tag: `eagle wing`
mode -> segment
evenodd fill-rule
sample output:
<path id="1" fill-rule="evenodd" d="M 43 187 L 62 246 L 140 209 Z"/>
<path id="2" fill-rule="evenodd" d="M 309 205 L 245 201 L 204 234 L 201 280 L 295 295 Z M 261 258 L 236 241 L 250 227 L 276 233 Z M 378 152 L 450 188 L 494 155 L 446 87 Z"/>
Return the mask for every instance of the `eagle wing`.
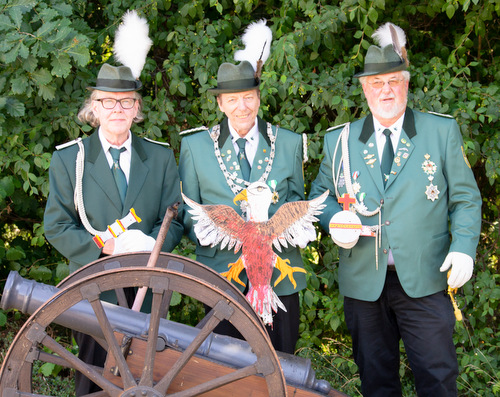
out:
<path id="1" fill-rule="evenodd" d="M 319 220 L 314 216 L 321 214 L 321 210 L 327 205 L 323 204 L 329 193 L 328 189 L 320 196 L 312 200 L 304 201 L 289 202 L 282 205 L 276 212 L 263 228 L 263 232 L 273 237 L 273 244 L 276 249 L 281 252 L 281 246 L 287 247 L 290 244 L 304 249 L 308 243 L 316 238 L 316 231 L 313 223 Z"/>
<path id="2" fill-rule="evenodd" d="M 227 249 L 232 249 L 234 246 L 234 253 L 238 252 L 242 244 L 240 237 L 240 233 L 244 228 L 245 222 L 237 212 L 229 206 L 225 205 L 203 205 L 195 202 L 182 194 L 184 201 L 190 208 L 189 213 L 193 215 L 193 220 L 196 221 L 194 228 L 195 233 L 201 245 L 213 247 L 220 243 L 220 248 L 224 249 L 227 245 Z"/>

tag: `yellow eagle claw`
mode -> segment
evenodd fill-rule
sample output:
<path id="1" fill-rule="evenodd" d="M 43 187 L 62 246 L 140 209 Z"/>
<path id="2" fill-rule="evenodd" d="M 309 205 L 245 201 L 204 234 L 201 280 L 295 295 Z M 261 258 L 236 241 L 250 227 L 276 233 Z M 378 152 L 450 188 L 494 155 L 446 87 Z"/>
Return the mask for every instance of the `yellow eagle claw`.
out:
<path id="1" fill-rule="evenodd" d="M 281 273 L 280 277 L 274 282 L 274 287 L 286 277 L 288 276 L 295 290 L 297 284 L 293 276 L 293 272 L 299 272 L 306 273 L 306 270 L 300 267 L 293 267 L 289 266 L 290 260 L 288 259 L 283 260 L 278 255 L 276 262 L 276 267 Z"/>
<path id="2" fill-rule="evenodd" d="M 225 277 L 231 282 L 232 279 L 236 280 L 235 281 L 243 286 L 245 286 L 245 284 L 239 279 L 239 275 L 244 268 L 243 259 L 242 261 L 241 255 L 238 260 L 236 262 L 228 264 L 228 268 L 230 268 L 231 269 L 226 272 L 220 274 Z"/>

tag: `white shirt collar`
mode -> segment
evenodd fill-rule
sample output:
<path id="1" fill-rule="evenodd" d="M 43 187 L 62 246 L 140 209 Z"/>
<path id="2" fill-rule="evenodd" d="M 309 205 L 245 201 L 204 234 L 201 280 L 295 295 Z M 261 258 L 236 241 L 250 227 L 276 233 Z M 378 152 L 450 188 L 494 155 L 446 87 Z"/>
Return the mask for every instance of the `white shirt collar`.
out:
<path id="1" fill-rule="evenodd" d="M 126 149 L 120 156 L 120 166 L 125 174 L 128 183 L 130 173 L 131 155 L 132 151 L 131 147 L 132 135 L 130 131 L 127 139 L 121 146 L 111 145 L 107 140 L 99 127 L 98 131 L 98 135 L 105 155 L 109 165 L 111 169 L 113 162 L 113 160 L 109 151 L 109 147 L 114 147 L 119 149 L 123 147 Z"/>
<path id="2" fill-rule="evenodd" d="M 259 140 L 258 119 L 256 118 L 253 126 L 244 138 L 247 140 L 245 147 L 246 156 L 251 166 L 252 164 L 258 148 Z M 230 131 L 232 142 L 236 153 L 239 153 L 239 149 L 236 142 L 241 137 L 231 125 L 228 119 L 229 132 Z"/>
<path id="3" fill-rule="evenodd" d="M 383 148 L 385 144 L 386 138 L 383 132 L 387 128 L 391 130 L 391 138 L 392 144 L 394 151 L 396 151 L 398 142 L 401 134 L 404 118 L 404 113 L 394 124 L 389 127 L 383 126 L 374 116 L 373 119 L 374 127 L 377 146 L 379 157 L 380 159 L 382 156 Z"/>
<path id="4" fill-rule="evenodd" d="M 380 136 L 383 136 L 383 132 L 386 128 L 390 129 L 393 135 L 397 135 L 398 139 L 402 129 L 405 114 L 403 112 L 403 114 L 394 124 L 389 127 L 386 127 L 381 124 L 375 117 L 373 117 L 374 127 L 375 133 Z"/>

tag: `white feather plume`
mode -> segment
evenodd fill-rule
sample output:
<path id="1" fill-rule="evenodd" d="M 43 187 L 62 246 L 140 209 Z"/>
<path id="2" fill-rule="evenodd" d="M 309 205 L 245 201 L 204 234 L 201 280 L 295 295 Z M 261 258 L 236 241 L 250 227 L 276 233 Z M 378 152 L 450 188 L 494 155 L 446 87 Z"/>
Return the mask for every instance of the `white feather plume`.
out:
<path id="1" fill-rule="evenodd" d="M 130 68 L 134 77 L 137 79 L 139 78 L 145 63 L 147 54 L 152 44 L 152 40 L 148 37 L 149 29 L 146 19 L 139 17 L 135 10 L 124 13 L 123 20 L 116 32 L 114 46 L 114 54 L 116 59 L 125 66 Z"/>
<path id="2" fill-rule="evenodd" d="M 262 61 L 260 67 L 267 60 L 270 54 L 270 49 L 272 38 L 272 31 L 266 24 L 266 18 L 259 21 L 251 23 L 246 29 L 242 37 L 243 44 L 245 45 L 245 49 L 236 51 L 234 57 L 235 61 L 243 61 L 245 60 L 251 63 L 256 73 L 258 69 L 258 62 Z"/>
<path id="3" fill-rule="evenodd" d="M 406 46 L 406 36 L 404 31 L 399 27 L 389 22 L 379 27 L 372 35 L 372 37 L 377 44 L 382 48 L 388 45 L 393 44 L 394 46 L 393 37 L 391 30 L 391 25 L 395 29 L 399 46 L 404 47 Z"/>

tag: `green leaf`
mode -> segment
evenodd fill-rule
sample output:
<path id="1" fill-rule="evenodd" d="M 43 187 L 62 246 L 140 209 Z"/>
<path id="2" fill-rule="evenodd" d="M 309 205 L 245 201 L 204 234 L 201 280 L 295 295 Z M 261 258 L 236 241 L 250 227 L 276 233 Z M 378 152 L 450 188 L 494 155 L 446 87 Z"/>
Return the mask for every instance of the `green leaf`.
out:
<path id="1" fill-rule="evenodd" d="M 455 8 L 452 4 L 448 4 L 448 6 L 446 8 L 446 13 L 449 19 L 452 19 L 455 13 Z"/>
<path id="2" fill-rule="evenodd" d="M 21 28 L 22 20 L 22 12 L 21 8 L 17 7 L 13 7 L 9 9 L 9 14 L 16 28 L 19 29 Z"/>
<path id="3" fill-rule="evenodd" d="M 375 8 L 370 8 L 368 12 L 368 18 L 372 21 L 370 22 L 376 23 L 378 19 L 378 13 Z"/>
<path id="4" fill-rule="evenodd" d="M 82 67 L 87 65 L 90 61 L 90 54 L 88 48 L 82 45 L 79 45 L 67 51 L 68 54 L 74 59 L 77 64 L 77 65 Z"/>
<path id="5" fill-rule="evenodd" d="M 51 376 L 55 368 L 55 364 L 51 363 L 44 363 L 44 364 L 40 366 L 39 371 L 41 373 L 45 376 L 47 377 Z"/>
<path id="6" fill-rule="evenodd" d="M 313 307 L 314 305 L 314 297 L 313 293 L 309 290 L 306 290 L 304 294 L 304 301 L 308 307 Z"/>
<path id="7" fill-rule="evenodd" d="M 21 247 L 15 246 L 17 247 L 12 247 L 7 250 L 6 255 L 7 260 L 11 261 L 15 261 L 26 258 L 26 255 L 24 251 Z"/>
<path id="8" fill-rule="evenodd" d="M 0 199 L 13 195 L 15 188 L 13 177 L 14 176 L 6 176 L 1 179 L 0 180 Z"/>
<path id="9" fill-rule="evenodd" d="M 6 325 L 7 321 L 7 317 L 2 309 L 1 311 L 0 309 L 0 327 L 2 327 Z"/>
<path id="10" fill-rule="evenodd" d="M 15 99 L 8 98 L 6 104 L 7 113 L 14 117 L 21 117 L 25 115 L 25 105 L 17 100 Z"/>
<path id="11" fill-rule="evenodd" d="M 29 274 L 30 277 L 40 282 L 44 282 L 49 281 L 52 277 L 52 273 L 50 269 L 49 269 L 45 266 L 33 266 L 30 271 Z"/>
<path id="12" fill-rule="evenodd" d="M 53 33 L 56 29 L 56 28 L 58 24 L 59 23 L 52 21 L 43 23 L 42 24 L 35 34 L 39 39 L 43 39 L 43 36 Z"/>
<path id="13" fill-rule="evenodd" d="M 52 100 L 55 98 L 56 86 L 54 85 L 40 85 L 39 88 L 38 94 L 45 100 Z"/>
<path id="14" fill-rule="evenodd" d="M 28 80 L 26 76 L 27 75 L 19 75 L 19 76 L 11 80 L 11 89 L 13 94 L 24 94 L 28 85 Z"/>
<path id="15" fill-rule="evenodd" d="M 182 301 L 182 295 L 176 291 L 173 291 L 173 292 L 170 303 L 171 306 L 175 306 L 179 305 Z"/>
<path id="16" fill-rule="evenodd" d="M 53 58 L 51 64 L 53 68 L 51 72 L 53 76 L 54 75 L 60 77 L 66 77 L 70 74 L 71 68 L 70 57 L 66 54 L 63 53 L 58 56 Z"/>
<path id="17" fill-rule="evenodd" d="M 61 262 L 57 264 L 56 271 L 56 276 L 58 280 L 62 280 L 68 276 L 69 274 L 69 267 L 67 263 Z"/>
<path id="18" fill-rule="evenodd" d="M 13 25 L 10 19 L 7 15 L 3 14 L 0 14 L 0 31 L 6 31 L 10 30 Z"/>
<path id="19" fill-rule="evenodd" d="M 52 80 L 52 76 L 50 72 L 45 68 L 41 68 L 33 72 L 32 76 L 35 81 L 38 85 L 45 85 L 51 82 Z"/>

